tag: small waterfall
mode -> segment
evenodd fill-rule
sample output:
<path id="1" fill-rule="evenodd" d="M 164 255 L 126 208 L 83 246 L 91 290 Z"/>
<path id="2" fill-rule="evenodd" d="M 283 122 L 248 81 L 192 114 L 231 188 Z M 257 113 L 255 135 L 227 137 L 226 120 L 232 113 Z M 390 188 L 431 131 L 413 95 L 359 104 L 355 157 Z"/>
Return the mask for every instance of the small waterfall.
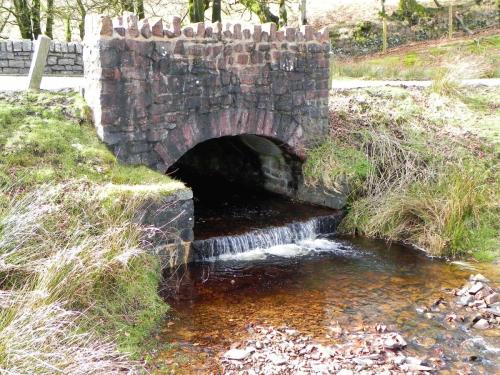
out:
<path id="1" fill-rule="evenodd" d="M 318 217 L 302 222 L 295 222 L 279 227 L 273 227 L 251 231 L 245 234 L 210 238 L 205 240 L 197 240 L 192 242 L 192 246 L 194 261 L 201 261 L 227 254 L 233 254 L 246 252 L 255 249 L 264 249 L 279 245 L 293 244 L 303 240 L 313 239 L 319 236 L 334 233 L 340 221 L 342 215 L 338 214 L 326 216 Z"/>

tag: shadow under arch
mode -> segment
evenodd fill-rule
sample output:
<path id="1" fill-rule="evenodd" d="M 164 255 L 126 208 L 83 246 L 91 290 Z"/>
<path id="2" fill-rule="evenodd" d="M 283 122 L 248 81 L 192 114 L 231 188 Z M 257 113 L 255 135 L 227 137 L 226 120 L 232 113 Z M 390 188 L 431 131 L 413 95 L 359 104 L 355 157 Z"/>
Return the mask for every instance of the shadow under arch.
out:
<path id="1" fill-rule="evenodd" d="M 290 222 L 330 213 L 332 209 L 324 207 L 311 207 L 310 203 L 325 206 L 322 202 L 310 201 L 304 192 L 311 190 L 304 186 L 302 171 L 302 160 L 289 145 L 272 138 L 251 134 L 244 134 L 232 136 L 224 136 L 207 140 L 199 143 L 184 154 L 167 170 L 168 174 L 182 181 L 193 190 L 194 199 L 195 239 L 201 239 L 217 236 L 242 233 L 254 229 L 281 225 L 285 222 Z"/>

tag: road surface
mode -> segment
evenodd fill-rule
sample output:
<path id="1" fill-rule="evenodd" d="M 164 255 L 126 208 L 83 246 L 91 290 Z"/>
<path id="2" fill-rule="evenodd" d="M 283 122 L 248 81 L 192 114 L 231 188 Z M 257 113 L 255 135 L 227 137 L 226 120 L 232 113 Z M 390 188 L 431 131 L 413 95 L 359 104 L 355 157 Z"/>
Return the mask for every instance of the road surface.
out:
<path id="1" fill-rule="evenodd" d="M 401 81 L 379 80 L 356 80 L 346 79 L 344 80 L 332 80 L 332 90 L 343 89 L 341 90 L 371 87 L 383 87 L 387 86 L 396 87 L 428 87 L 432 85 L 432 81 Z M 41 90 L 56 91 L 67 89 L 78 91 L 84 84 L 84 77 L 59 77 L 47 76 L 42 79 Z M 22 91 L 26 89 L 27 85 L 27 76 L 0 76 L 0 91 Z M 473 79 L 463 80 L 462 84 L 468 86 L 482 86 L 496 87 L 500 86 L 500 78 L 492 79 Z"/>

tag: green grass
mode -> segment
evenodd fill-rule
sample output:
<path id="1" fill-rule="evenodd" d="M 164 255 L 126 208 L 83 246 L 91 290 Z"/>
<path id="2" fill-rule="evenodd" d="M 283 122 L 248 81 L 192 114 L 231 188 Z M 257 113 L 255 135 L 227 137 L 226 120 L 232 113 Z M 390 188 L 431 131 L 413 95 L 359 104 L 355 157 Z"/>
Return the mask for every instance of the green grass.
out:
<path id="1" fill-rule="evenodd" d="M 463 42 L 452 42 L 446 45 L 431 47 L 425 49 L 419 48 L 414 51 L 408 52 L 391 54 L 386 56 L 369 57 L 358 60 L 332 60 L 331 71 L 334 78 L 349 78 L 383 80 L 431 80 L 441 77 L 443 68 L 454 68 L 456 61 L 467 61 L 470 65 L 481 66 L 475 71 L 471 69 L 459 79 L 474 78 L 500 78 L 500 35 L 494 35 Z"/>
<path id="2" fill-rule="evenodd" d="M 98 139 L 92 126 L 86 122 L 79 123 L 79 98 L 74 94 L 60 95 L 29 94 L 8 102 L 0 102 L 0 147 L 2 151 L 0 185 L 8 185 L 16 181 L 26 187 L 42 183 L 63 181 L 73 178 L 85 178 L 94 183 L 134 184 L 151 183 L 171 183 L 169 177 L 142 166 L 131 166 L 118 163 L 111 151 Z"/>
<path id="3" fill-rule="evenodd" d="M 88 112 L 79 96 L 71 94 L 24 94 L 0 98 L 0 285 L 0 369 L 12 373 L 114 373 L 119 369 L 132 372 L 142 371 L 142 364 L 133 360 L 141 358 L 145 342 L 163 318 L 168 308 L 157 292 L 161 274 L 159 260 L 147 251 L 144 228 L 134 219 L 139 206 L 152 197 L 161 198 L 184 185 L 148 168 L 122 165 L 107 147 L 99 141 L 93 127 L 87 122 Z"/>
<path id="4" fill-rule="evenodd" d="M 474 257 L 481 260 L 490 260 L 500 257 L 500 241 L 499 206 L 500 178 L 498 169 L 500 117 L 496 108 L 496 98 L 500 93 L 498 88 L 457 89 L 458 95 L 450 97 L 428 90 L 408 90 L 396 88 L 379 88 L 338 92 L 331 99 L 332 136 L 320 146 L 310 151 L 304 170 L 306 181 L 314 185 L 333 186 L 347 184 L 355 188 L 349 199 L 349 212 L 339 229 L 345 233 L 357 234 L 412 244 L 434 255 L 453 257 Z M 343 150 L 357 157 L 344 157 Z"/>

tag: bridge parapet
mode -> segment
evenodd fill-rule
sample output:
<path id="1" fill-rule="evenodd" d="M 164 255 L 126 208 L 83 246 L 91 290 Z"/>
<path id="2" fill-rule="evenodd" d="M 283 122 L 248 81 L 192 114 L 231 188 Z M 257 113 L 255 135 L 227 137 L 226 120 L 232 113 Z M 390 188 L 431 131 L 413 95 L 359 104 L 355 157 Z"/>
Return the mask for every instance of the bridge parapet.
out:
<path id="1" fill-rule="evenodd" d="M 93 15 L 87 17 L 84 45 L 85 74 L 87 81 L 85 96 L 94 113 L 95 124 L 101 138 L 112 147 L 120 159 L 130 163 L 144 164 L 165 170 L 194 145 L 209 139 L 228 135 L 253 134 L 268 137 L 288 145 L 295 154 L 301 156 L 310 144 L 328 132 L 329 42 L 327 30 L 316 31 L 310 26 L 277 30 L 275 24 L 252 25 L 209 23 L 199 23 L 181 27 L 181 19 L 175 16 L 168 25 L 160 18 L 138 20 L 135 14 L 127 13 L 114 19 L 105 16 Z"/>

